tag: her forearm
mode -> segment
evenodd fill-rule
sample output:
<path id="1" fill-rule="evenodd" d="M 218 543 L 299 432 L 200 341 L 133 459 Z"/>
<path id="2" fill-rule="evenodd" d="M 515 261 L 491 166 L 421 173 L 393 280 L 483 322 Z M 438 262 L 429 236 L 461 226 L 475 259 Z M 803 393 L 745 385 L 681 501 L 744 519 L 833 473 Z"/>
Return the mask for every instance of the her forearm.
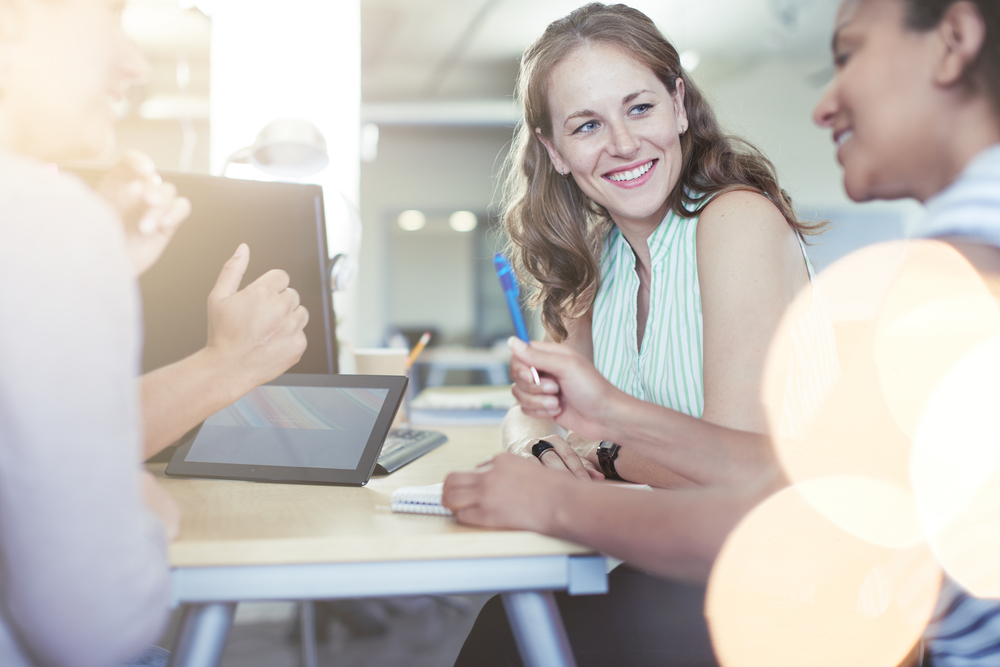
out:
<path id="1" fill-rule="evenodd" d="M 212 414 L 232 403 L 256 386 L 251 378 L 243 378 L 233 370 L 234 364 L 225 362 L 220 351 L 207 347 L 184 359 L 145 374 L 141 379 L 145 440 L 145 458 L 151 457 Z"/>
<path id="2" fill-rule="evenodd" d="M 585 485 L 570 478 L 560 480 L 557 505 L 550 514 L 546 533 L 591 547 L 658 575 L 698 580 L 706 579 L 723 542 L 742 517 L 767 495 L 774 483 L 711 488 L 676 490 L 647 489 L 610 484 Z"/>
<path id="3" fill-rule="evenodd" d="M 624 458 L 622 476 L 632 480 L 623 473 L 631 466 L 639 470 L 649 464 L 676 472 L 680 477 L 701 485 L 726 484 L 756 479 L 773 464 L 774 460 L 770 439 L 766 435 L 727 428 L 619 393 L 608 403 L 604 421 L 607 427 L 610 439 L 623 447 L 619 457 Z M 636 477 L 635 481 L 651 482 Z"/>

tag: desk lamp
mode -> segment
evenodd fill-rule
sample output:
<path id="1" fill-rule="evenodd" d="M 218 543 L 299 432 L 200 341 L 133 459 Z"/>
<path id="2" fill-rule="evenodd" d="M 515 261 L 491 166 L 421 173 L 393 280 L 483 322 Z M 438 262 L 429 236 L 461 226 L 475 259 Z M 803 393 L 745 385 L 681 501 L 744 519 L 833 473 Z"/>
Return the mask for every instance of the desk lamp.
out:
<path id="1" fill-rule="evenodd" d="M 281 178 L 297 179 L 306 177 L 322 171 L 329 163 L 326 141 L 319 129 L 312 122 L 302 119 L 282 118 L 268 123 L 259 133 L 253 145 L 237 150 L 226 159 L 222 170 L 223 176 L 229 164 L 238 163 L 247 163 L 252 164 L 264 173 Z"/>

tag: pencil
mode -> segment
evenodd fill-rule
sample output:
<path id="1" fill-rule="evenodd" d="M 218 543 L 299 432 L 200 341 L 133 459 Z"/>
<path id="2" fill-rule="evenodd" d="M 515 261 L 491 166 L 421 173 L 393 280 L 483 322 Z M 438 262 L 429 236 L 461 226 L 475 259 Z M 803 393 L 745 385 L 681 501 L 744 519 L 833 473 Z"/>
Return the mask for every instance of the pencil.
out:
<path id="1" fill-rule="evenodd" d="M 424 349 L 428 343 L 431 337 L 431 332 L 428 331 L 423 334 L 410 353 L 406 363 L 406 370 L 410 369 Z"/>

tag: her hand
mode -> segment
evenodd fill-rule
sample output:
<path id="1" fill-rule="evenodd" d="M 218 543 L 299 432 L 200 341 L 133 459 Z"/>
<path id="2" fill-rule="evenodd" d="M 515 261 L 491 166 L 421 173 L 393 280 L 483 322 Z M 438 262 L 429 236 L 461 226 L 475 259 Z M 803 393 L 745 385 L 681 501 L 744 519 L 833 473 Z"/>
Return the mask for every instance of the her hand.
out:
<path id="1" fill-rule="evenodd" d="M 545 341 L 535 341 L 529 346 L 518 339 L 512 337 L 508 342 L 512 352 L 511 372 L 515 380 L 513 392 L 525 414 L 537 418 L 553 419 L 561 426 L 586 438 L 597 440 L 609 436 L 608 424 L 612 414 L 614 400 L 624 395 L 602 376 L 590 362 L 568 346 Z M 541 387 L 533 387 L 530 371 L 531 365 L 544 374 Z"/>
<path id="2" fill-rule="evenodd" d="M 234 374 L 246 383 L 243 387 L 247 391 L 276 377 L 299 361 L 307 346 L 304 329 L 309 317 L 308 311 L 301 305 L 298 292 L 289 287 L 289 276 L 285 271 L 276 270 L 269 271 L 241 290 L 239 286 L 249 263 L 249 248 L 242 243 L 224 266 L 208 299 L 208 343 L 205 349 L 218 353 Z"/>
<path id="3" fill-rule="evenodd" d="M 581 460 L 588 464 L 600 475 L 600 480 L 605 478 L 602 472 L 600 472 L 600 465 L 597 456 L 597 450 L 601 441 L 584 438 L 575 432 L 570 432 L 566 438 L 567 442 L 575 451 Z"/>
<path id="4" fill-rule="evenodd" d="M 473 471 L 452 473 L 446 478 L 443 489 L 442 504 L 452 510 L 457 520 L 462 523 L 493 528 L 523 529 L 543 533 L 551 532 L 557 507 L 563 495 L 560 489 L 561 483 L 570 482 L 571 478 L 530 462 L 521 457 L 505 453 L 496 456 Z"/>
<path id="5" fill-rule="evenodd" d="M 123 222 L 128 252 L 136 275 L 141 275 L 159 259 L 179 225 L 190 215 L 191 205 L 187 198 L 178 196 L 175 185 L 163 182 L 150 158 L 138 151 L 127 151 L 104 177 L 96 190 L 116 210 Z"/>
<path id="6" fill-rule="evenodd" d="M 583 481 L 603 480 L 604 476 L 593 463 L 582 457 L 572 445 L 560 436 L 553 434 L 541 438 L 555 447 L 543 452 L 540 458 L 533 455 L 532 448 L 540 440 L 537 438 L 527 439 L 511 447 L 508 451 L 523 458 L 540 461 L 543 466 L 556 470 L 567 471 Z"/>

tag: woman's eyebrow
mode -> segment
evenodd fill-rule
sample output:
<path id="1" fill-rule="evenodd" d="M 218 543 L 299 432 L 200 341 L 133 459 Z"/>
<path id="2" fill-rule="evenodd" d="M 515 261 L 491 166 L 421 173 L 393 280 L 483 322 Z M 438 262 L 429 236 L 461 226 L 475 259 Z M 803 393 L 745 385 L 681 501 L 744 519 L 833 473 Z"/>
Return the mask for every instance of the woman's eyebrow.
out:
<path id="1" fill-rule="evenodd" d="M 644 93 L 652 93 L 653 91 L 646 89 L 644 89 L 639 91 L 632 93 L 624 97 L 622 101 L 622 105 L 624 106 L 629 104 L 633 101 L 639 96 Z"/>
<path id="2" fill-rule="evenodd" d="M 594 116 L 598 115 L 597 112 L 588 109 L 584 109 L 575 112 L 569 115 L 564 122 L 564 125 L 574 118 Z"/>

